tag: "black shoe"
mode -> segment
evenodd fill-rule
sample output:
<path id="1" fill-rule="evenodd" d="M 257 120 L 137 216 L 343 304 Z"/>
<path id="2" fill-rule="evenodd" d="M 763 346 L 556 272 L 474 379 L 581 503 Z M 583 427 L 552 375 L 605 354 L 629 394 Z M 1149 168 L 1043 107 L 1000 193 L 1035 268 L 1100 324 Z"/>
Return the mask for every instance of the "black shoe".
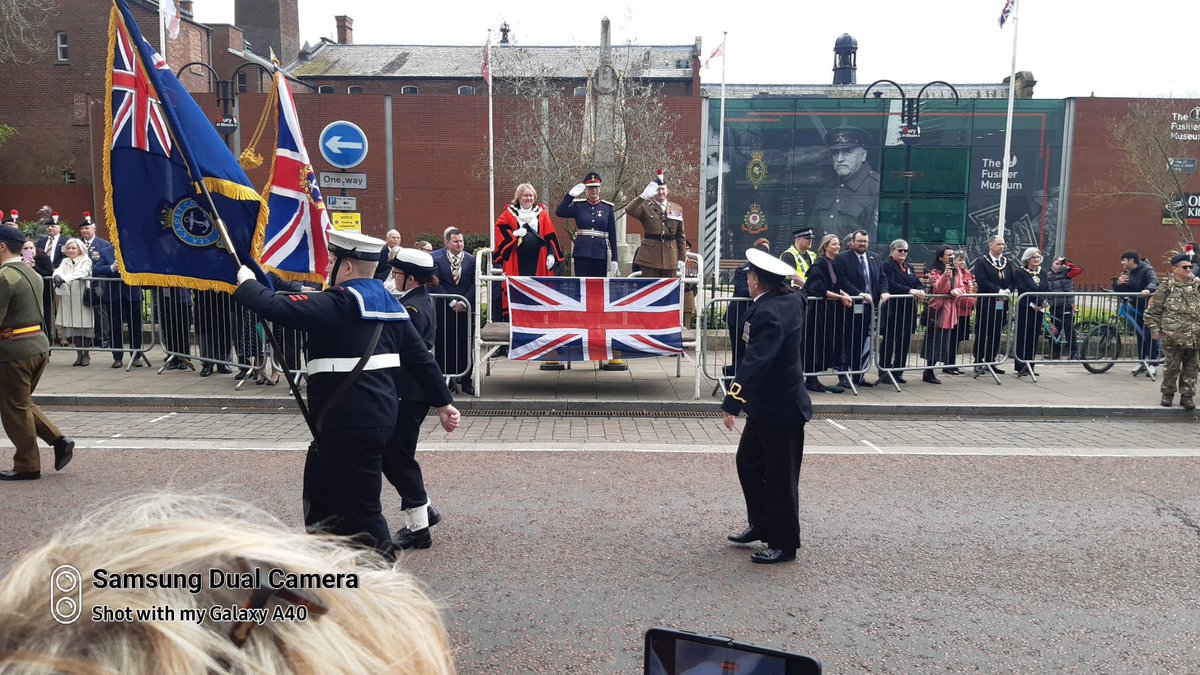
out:
<path id="1" fill-rule="evenodd" d="M 235 380 L 244 380 L 247 376 L 249 372 L 249 369 L 243 368 L 239 368 L 237 373 L 234 377 Z"/>
<path id="2" fill-rule="evenodd" d="M 220 374 L 232 374 L 232 369 L 228 366 L 224 364 L 218 364 L 216 367 L 216 372 Z"/>
<path id="3" fill-rule="evenodd" d="M 123 364 L 122 360 L 114 360 L 111 367 L 114 369 L 122 368 L 124 364 Z"/>
<path id="4" fill-rule="evenodd" d="M 806 381 L 805 388 L 810 391 L 823 393 L 826 392 L 826 388 L 818 382 L 816 383 Z"/>
<path id="5" fill-rule="evenodd" d="M 461 392 L 465 395 L 475 396 L 475 390 L 473 384 L 469 383 L 463 383 L 461 386 Z"/>
<path id="6" fill-rule="evenodd" d="M 764 564 L 772 564 L 781 562 L 792 561 L 796 559 L 796 549 L 782 549 L 768 548 L 757 552 L 751 556 L 751 561 L 755 563 Z"/>
<path id="7" fill-rule="evenodd" d="M 429 549 L 432 545 L 432 540 L 430 531 L 427 527 L 416 531 L 412 531 L 406 528 L 400 530 L 396 534 L 392 542 L 396 550 Z"/>
<path id="8" fill-rule="evenodd" d="M 922 381 L 927 383 L 940 385 L 942 383 L 936 376 L 933 371 L 927 369 L 922 377 Z"/>
<path id="9" fill-rule="evenodd" d="M 202 377 L 208 377 L 212 375 L 214 370 L 212 364 L 206 363 L 203 364 L 199 374 Z"/>
<path id="10" fill-rule="evenodd" d="M 844 388 L 844 389 L 848 389 L 852 387 L 849 379 L 845 376 L 839 376 L 838 381 L 838 385 Z"/>
<path id="11" fill-rule="evenodd" d="M 0 480 L 8 481 L 31 480 L 40 479 L 41 476 L 40 471 L 27 472 L 7 471 L 0 471 Z"/>
<path id="12" fill-rule="evenodd" d="M 1182 407 L 1186 410 L 1194 410 L 1196 407 L 1193 396 L 1181 396 L 1180 403 Z"/>
<path id="13" fill-rule="evenodd" d="M 55 458 L 54 467 L 56 471 L 60 471 L 68 465 L 73 457 L 73 449 L 75 446 L 75 441 L 69 437 L 63 436 L 53 443 Z"/>
<path id="14" fill-rule="evenodd" d="M 752 525 L 739 533 L 730 534 L 726 537 L 728 541 L 739 544 L 747 544 L 757 542 L 762 540 L 762 538 Z"/>
<path id="15" fill-rule="evenodd" d="M 429 527 L 436 525 L 441 522 L 441 517 L 439 512 L 433 507 L 429 505 L 428 512 L 428 517 Z"/>
<path id="16" fill-rule="evenodd" d="M 854 382 L 858 386 L 870 388 L 875 386 L 875 383 L 869 382 L 863 378 L 858 379 Z"/>
<path id="17" fill-rule="evenodd" d="M 1006 371 L 998 366 L 992 366 L 992 369 L 995 373 L 1000 374 L 1006 374 Z"/>
<path id="18" fill-rule="evenodd" d="M 907 382 L 902 376 L 898 375 L 896 375 L 895 377 L 894 375 L 895 382 L 899 384 L 906 384 Z"/>
<path id="19" fill-rule="evenodd" d="M 90 355 L 85 352 L 82 356 L 79 365 L 83 367 L 86 367 L 90 365 Z"/>
<path id="20" fill-rule="evenodd" d="M 944 374 L 953 375 L 957 376 L 958 375 L 963 375 L 964 373 L 963 371 L 957 368 L 950 368 L 943 371 Z"/>

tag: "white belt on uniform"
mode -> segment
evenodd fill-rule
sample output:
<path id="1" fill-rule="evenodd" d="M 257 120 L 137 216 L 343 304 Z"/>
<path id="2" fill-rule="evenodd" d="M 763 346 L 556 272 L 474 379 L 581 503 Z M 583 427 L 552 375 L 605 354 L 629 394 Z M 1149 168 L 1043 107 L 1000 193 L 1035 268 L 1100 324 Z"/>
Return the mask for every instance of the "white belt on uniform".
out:
<path id="1" fill-rule="evenodd" d="M 601 237 L 607 237 L 607 232 L 591 229 L 578 229 L 577 234 L 581 235 Z"/>
<path id="2" fill-rule="evenodd" d="M 348 373 L 354 369 L 360 359 L 355 357 L 345 357 L 343 358 L 322 358 L 309 361 L 307 365 L 307 371 L 308 375 L 327 372 L 332 373 L 339 372 Z M 400 355 L 396 353 L 374 354 L 365 363 L 363 370 L 374 370 L 401 367 Z"/>

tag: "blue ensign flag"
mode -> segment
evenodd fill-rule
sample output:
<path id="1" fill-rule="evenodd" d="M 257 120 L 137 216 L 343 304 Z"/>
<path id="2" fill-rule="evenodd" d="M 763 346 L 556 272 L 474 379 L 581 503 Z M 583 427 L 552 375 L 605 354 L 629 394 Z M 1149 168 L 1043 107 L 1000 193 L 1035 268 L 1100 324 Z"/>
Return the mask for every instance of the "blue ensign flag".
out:
<path id="1" fill-rule="evenodd" d="M 131 285 L 168 286 L 232 292 L 236 287 L 237 266 L 221 236 L 214 216 L 224 223 L 239 260 L 262 276 L 251 252 L 255 231 L 266 224 L 268 208 L 212 125 L 164 61 L 144 39 L 124 0 L 115 0 L 110 13 L 103 174 L 107 221 L 121 276 Z M 207 188 L 217 212 L 213 213 L 200 184 Z"/>

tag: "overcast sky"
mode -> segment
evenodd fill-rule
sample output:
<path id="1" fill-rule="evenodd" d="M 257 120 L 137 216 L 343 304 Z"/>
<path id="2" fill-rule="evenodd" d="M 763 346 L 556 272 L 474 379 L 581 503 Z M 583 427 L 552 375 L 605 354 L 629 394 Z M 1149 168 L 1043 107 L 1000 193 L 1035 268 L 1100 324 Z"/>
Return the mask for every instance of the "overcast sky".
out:
<path id="1" fill-rule="evenodd" d="M 844 32 L 859 40 L 858 82 L 864 84 L 883 78 L 916 84 L 941 79 L 954 83 L 1000 82 L 1010 71 L 1014 24 L 996 25 L 1005 0 L 760 0 L 671 2 L 662 0 L 635 3 L 597 1 L 572 3 L 531 0 L 512 2 L 450 0 L 428 3 L 387 0 L 299 0 L 301 43 L 335 35 L 334 14 L 348 14 L 354 21 L 354 42 L 360 44 L 483 45 L 489 29 L 508 21 L 514 42 L 527 45 L 598 45 L 600 18 L 611 18 L 614 44 L 690 45 L 698 35 L 703 41 L 704 58 L 721 43 L 723 31 L 728 31 L 728 83 L 830 83 L 834 40 Z M 1017 70 L 1031 70 L 1038 81 L 1035 92 L 1038 99 L 1077 96 L 1155 96 L 1200 97 L 1200 60 L 1197 56 L 1195 30 L 1200 21 L 1200 0 L 1140 0 L 1123 4 L 1112 0 L 1020 0 Z M 208 23 L 233 23 L 233 0 L 195 0 L 196 19 Z M 706 84 L 721 82 L 720 59 L 701 75 Z"/>

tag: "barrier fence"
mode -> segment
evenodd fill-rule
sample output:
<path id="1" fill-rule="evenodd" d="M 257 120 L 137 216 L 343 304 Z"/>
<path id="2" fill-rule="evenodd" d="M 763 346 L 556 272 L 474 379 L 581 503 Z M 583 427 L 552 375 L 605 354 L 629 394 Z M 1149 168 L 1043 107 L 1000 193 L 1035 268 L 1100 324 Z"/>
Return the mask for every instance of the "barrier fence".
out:
<path id="1" fill-rule="evenodd" d="M 1143 372 L 1153 379 L 1162 360 L 1160 348 L 1144 327 L 1143 318 L 1148 296 L 1107 292 L 1060 293 L 928 295 L 921 299 L 911 295 L 890 295 L 873 308 L 857 298 L 851 307 L 829 298 L 807 298 L 804 356 L 806 382 L 814 390 L 837 390 L 811 378 L 838 375 L 840 385 L 857 393 L 857 383 L 875 369 L 877 383 L 891 386 L 900 392 L 907 372 L 920 371 L 923 380 L 940 382 L 939 375 L 989 375 L 997 385 L 1010 360 L 1018 378 L 1027 377 L 1036 382 L 1038 366 L 1081 365 L 1090 372 L 1102 374 L 1117 364 L 1136 364 L 1135 374 Z M 739 325 L 749 298 L 720 297 L 707 301 L 701 313 L 707 326 L 716 326 L 718 317 L 725 317 L 725 326 L 701 331 L 700 372 L 724 390 L 736 375 Z"/>

